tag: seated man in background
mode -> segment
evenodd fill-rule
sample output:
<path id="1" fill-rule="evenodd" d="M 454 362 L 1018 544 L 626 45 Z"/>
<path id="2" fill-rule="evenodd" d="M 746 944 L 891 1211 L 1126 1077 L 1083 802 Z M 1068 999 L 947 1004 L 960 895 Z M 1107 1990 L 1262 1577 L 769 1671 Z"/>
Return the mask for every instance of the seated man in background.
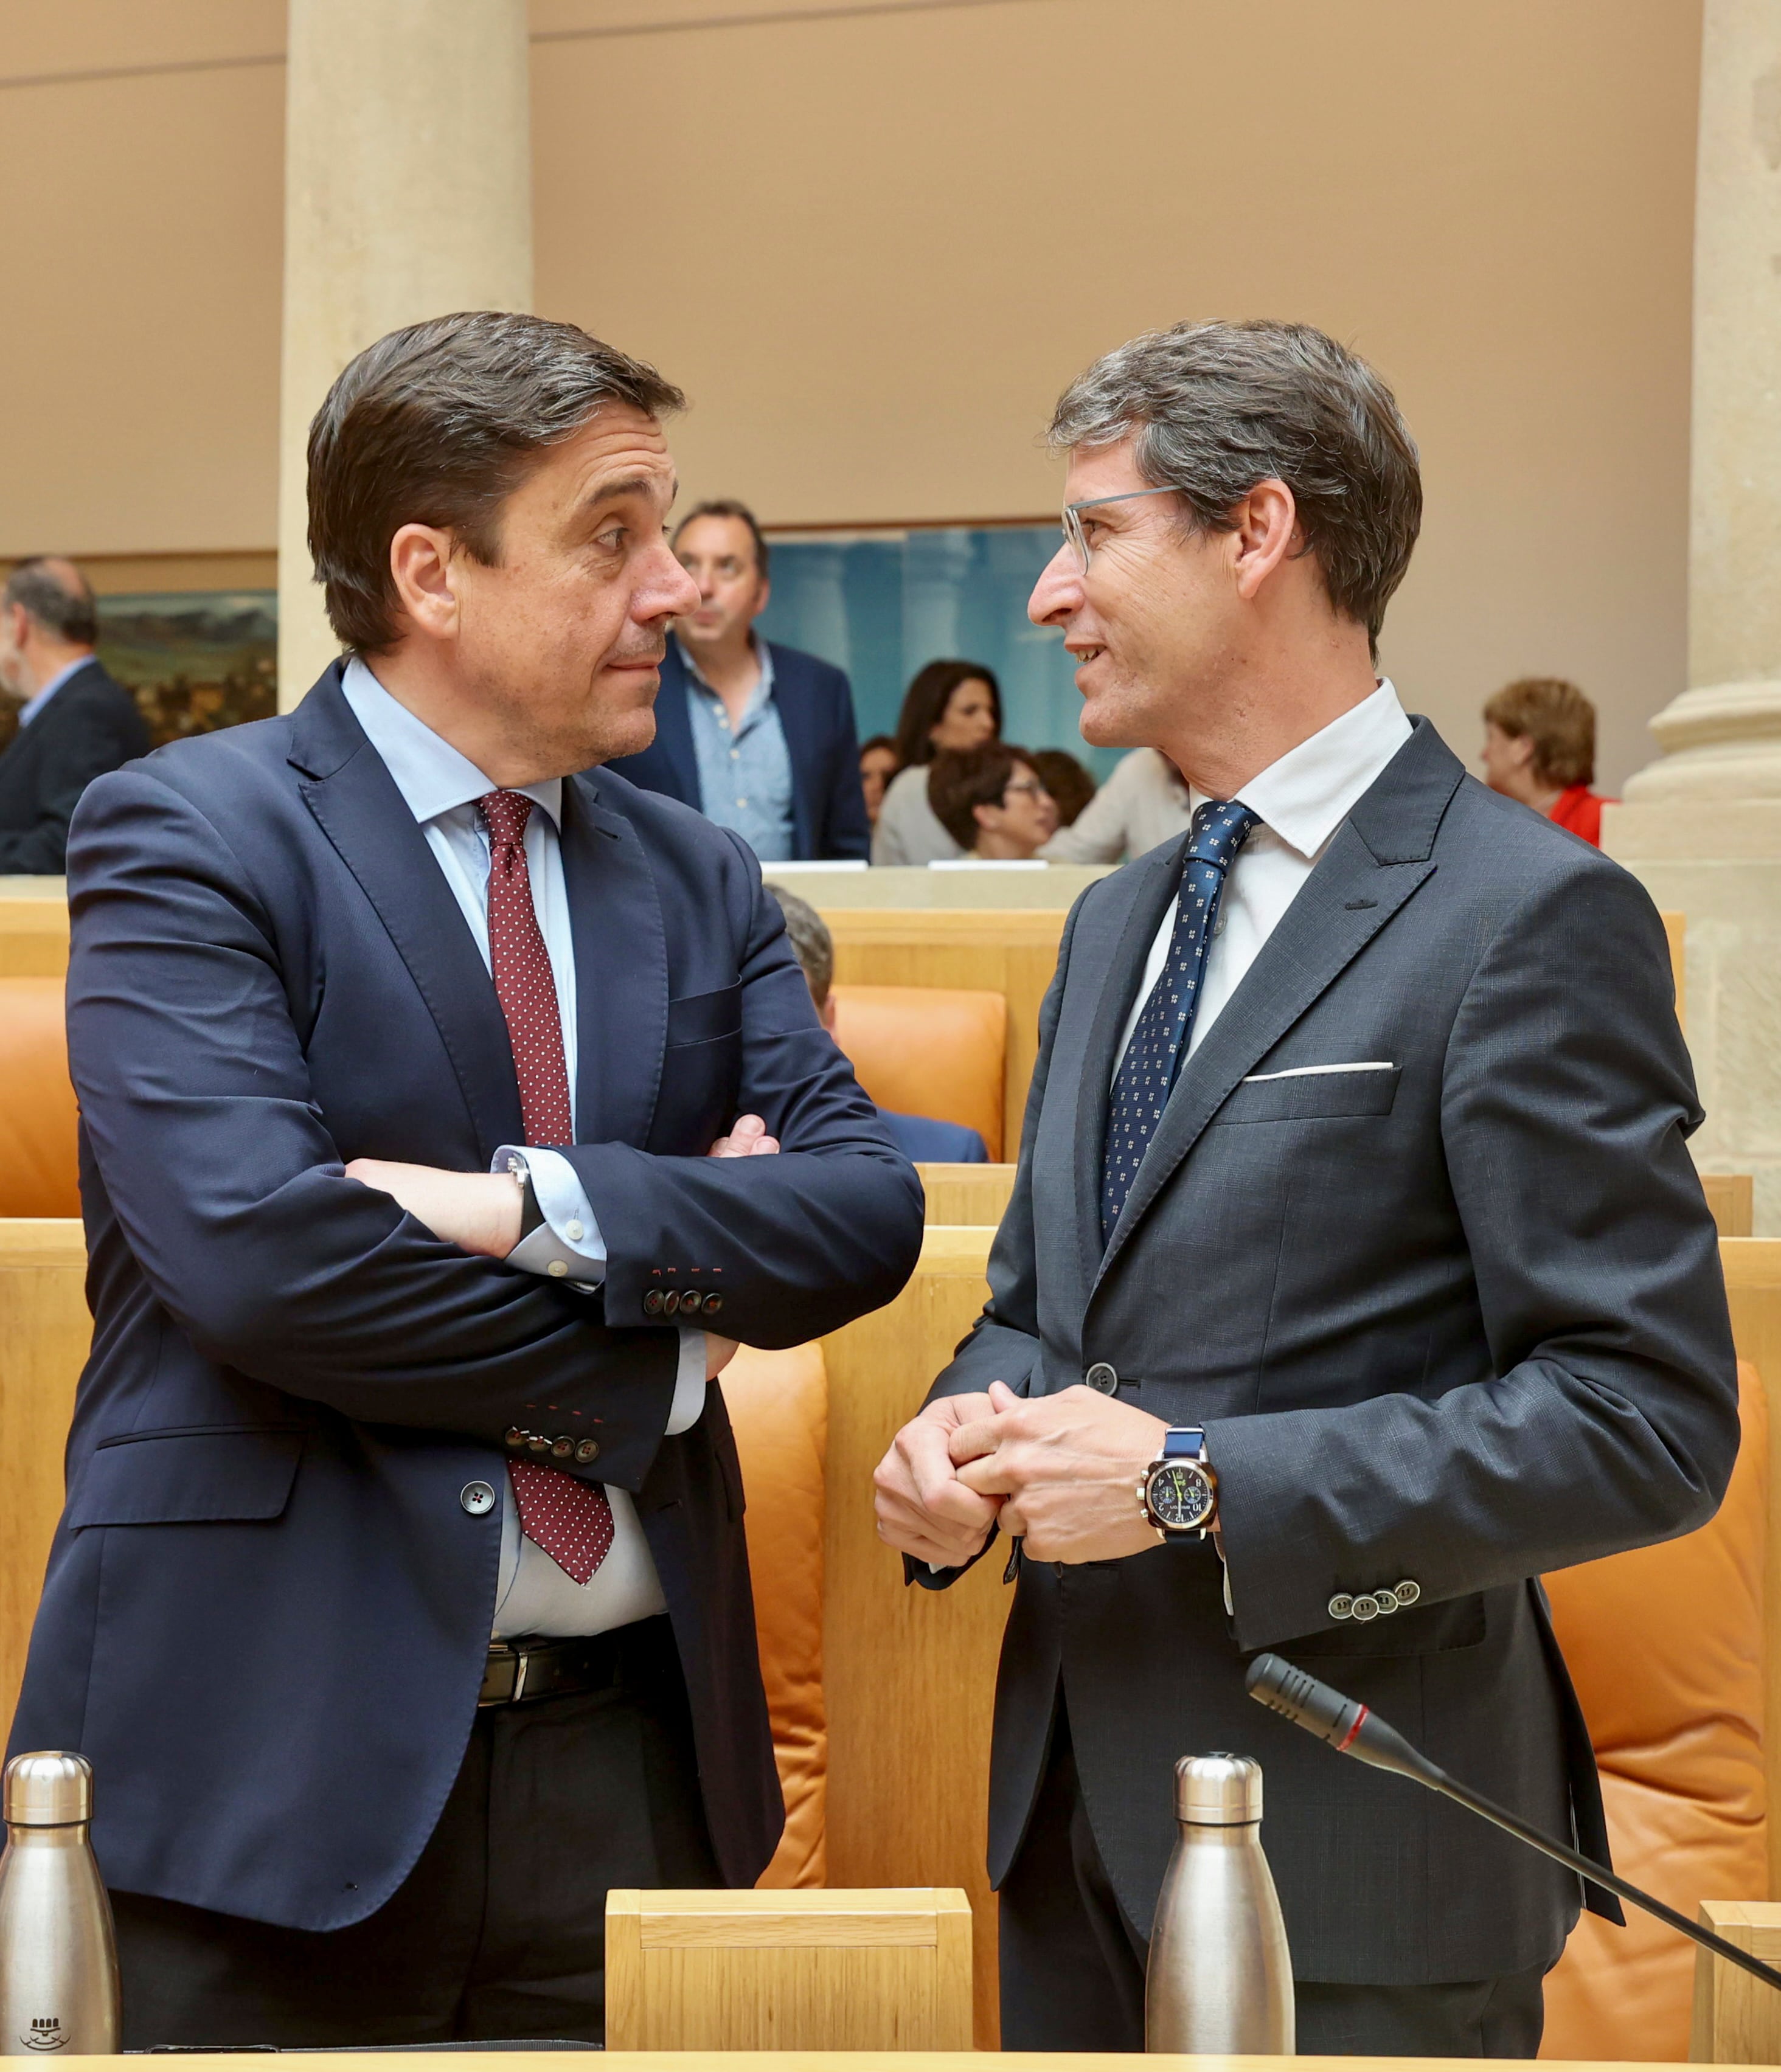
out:
<path id="1" fill-rule="evenodd" d="M 936 820 L 965 854 L 980 861 L 1025 861 L 1032 858 L 1057 831 L 1057 808 L 1027 752 L 997 739 L 964 752 L 942 751 L 930 766 L 928 781 L 928 801 Z"/>
<path id="2" fill-rule="evenodd" d="M 132 698 L 96 659 L 97 620 L 93 593 L 76 565 L 60 557 L 32 557 L 17 564 L 0 594 L 0 692 L 20 705 L 18 734 L 0 756 L 0 874 L 60 874 L 64 870 L 68 823 L 83 790 L 93 779 L 149 751 L 148 730 Z"/>
<path id="3" fill-rule="evenodd" d="M 1123 758 L 1076 820 L 1061 827 L 1041 851 L 1048 861 L 1081 865 L 1113 864 L 1137 857 L 1187 832 L 1191 821 L 1188 787 L 1168 758 L 1155 748 L 1140 747 Z"/>
<path id="4" fill-rule="evenodd" d="M 611 766 L 641 787 L 677 799 L 742 836 L 761 861 L 866 858 L 870 844 L 851 689 L 846 674 L 817 657 L 764 640 L 752 629 L 770 600 L 769 548 L 751 510 L 732 499 L 699 504 L 677 526 L 673 543 L 679 561 L 697 586 L 697 604 L 678 619 L 662 662 L 653 743 Z"/>
<path id="5" fill-rule="evenodd" d="M 819 914 L 804 899 L 780 886 L 768 882 L 764 889 L 777 900 L 784 918 L 787 934 L 824 1027 L 834 1034 L 837 1004 L 833 993 L 833 948 L 832 935 Z M 981 1133 L 964 1125 L 935 1118 L 899 1114 L 880 1107 L 878 1113 L 905 1157 L 915 1162 L 988 1162 L 987 1149 Z"/>
<path id="6" fill-rule="evenodd" d="M 1602 807 L 1609 802 L 1590 789 L 1594 776 L 1596 716 L 1593 704 L 1577 685 L 1563 679 L 1528 678 L 1514 681 L 1496 693 L 1484 707 L 1486 732 L 1482 761 L 1490 788 L 1526 805 L 1593 845 L 1599 847 Z"/>

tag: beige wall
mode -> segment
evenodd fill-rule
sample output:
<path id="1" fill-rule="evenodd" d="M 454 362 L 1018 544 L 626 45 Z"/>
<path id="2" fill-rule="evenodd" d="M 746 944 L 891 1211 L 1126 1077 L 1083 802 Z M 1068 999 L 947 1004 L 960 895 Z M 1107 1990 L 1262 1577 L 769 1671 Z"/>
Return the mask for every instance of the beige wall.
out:
<path id="1" fill-rule="evenodd" d="M 829 0 L 533 0 L 537 303 L 658 359 L 695 399 L 678 441 L 688 491 L 745 494 L 771 523 L 838 523 L 1039 514 L 1055 505 L 1058 473 L 1034 444 L 1051 397 L 1086 358 L 1139 327 L 1191 314 L 1306 316 L 1355 343 L 1394 380 L 1425 450 L 1429 506 L 1422 549 L 1388 628 L 1387 666 L 1470 754 L 1480 699 L 1512 672 L 1574 673 L 1604 709 L 1603 775 L 1616 782 L 1649 754 L 1642 722 L 1683 684 L 1689 249 L 1698 9 L 1693 0 L 1279 1 L 1240 10 L 1207 0 L 1009 0 L 844 12 Z M 274 500 L 281 72 L 276 0 L 0 0 L 0 187 L 12 278 L 44 284 L 0 327 L 6 462 L 0 472 L 0 556 L 42 543 L 113 554 L 268 547 Z M 216 68 L 7 87 L 6 77 L 216 60 Z"/>

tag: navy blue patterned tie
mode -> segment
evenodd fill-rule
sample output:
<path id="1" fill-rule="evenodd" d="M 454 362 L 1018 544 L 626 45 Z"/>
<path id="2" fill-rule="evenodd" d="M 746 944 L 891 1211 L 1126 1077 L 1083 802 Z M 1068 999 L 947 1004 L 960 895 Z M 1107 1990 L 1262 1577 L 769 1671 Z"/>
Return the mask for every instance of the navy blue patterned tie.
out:
<path id="1" fill-rule="evenodd" d="M 1211 800 L 1195 809 L 1185 853 L 1174 929 L 1166 964 L 1138 1018 L 1114 1082 L 1104 1145 L 1100 1211 L 1104 1245 L 1112 1235 L 1187 1050 L 1228 867 L 1259 817 L 1240 802 Z"/>

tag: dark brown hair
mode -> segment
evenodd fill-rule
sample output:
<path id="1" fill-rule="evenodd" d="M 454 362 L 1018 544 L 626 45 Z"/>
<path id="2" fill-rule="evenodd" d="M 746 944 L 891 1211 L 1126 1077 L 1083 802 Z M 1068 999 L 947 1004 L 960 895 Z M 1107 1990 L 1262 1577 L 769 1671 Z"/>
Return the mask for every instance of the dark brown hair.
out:
<path id="1" fill-rule="evenodd" d="M 939 751 L 930 766 L 927 787 L 929 804 L 942 826 L 960 849 L 969 852 L 975 847 L 981 832 L 973 812 L 977 806 L 999 805 L 1018 768 L 1036 771 L 1032 757 L 1025 750 L 996 739 L 968 751 Z"/>
<path id="2" fill-rule="evenodd" d="M 753 541 L 758 572 L 763 580 L 769 574 L 769 545 L 753 512 L 747 505 L 734 499 L 716 499 L 701 502 L 686 512 L 673 529 L 672 543 L 676 549 L 687 527 L 700 518 L 729 518 L 743 522 Z"/>
<path id="3" fill-rule="evenodd" d="M 1390 389 L 1368 363 L 1309 324 L 1259 319 L 1234 323 L 1185 323 L 1139 336 L 1105 356 L 1071 384 L 1058 402 L 1048 438 L 1057 450 L 1108 446 L 1132 437 L 1137 471 L 1147 483 L 1176 488 L 1187 519 L 1199 532 L 1230 530 L 1233 508 L 1262 480 L 1279 479 L 1292 491 L 1307 552 L 1314 557 L 1335 611 L 1365 626 L 1375 652 L 1387 604 L 1405 574 L 1419 530 L 1423 504 L 1417 451 Z"/>
<path id="4" fill-rule="evenodd" d="M 1495 694 L 1484 706 L 1484 719 L 1513 738 L 1532 737 L 1533 773 L 1539 780 L 1561 789 L 1594 782 L 1596 720 L 1594 706 L 1579 687 L 1565 679 L 1531 678 L 1515 680 Z"/>
<path id="5" fill-rule="evenodd" d="M 34 554 L 16 563 L 0 593 L 0 605 L 19 606 L 55 639 L 70 645 L 93 646 L 98 634 L 94 596 L 83 574 L 73 569 L 75 581 L 72 588 L 63 579 L 51 557 Z"/>
<path id="6" fill-rule="evenodd" d="M 1003 721 L 998 682 L 991 670 L 985 665 L 961 660 L 940 660 L 929 662 L 912 679 L 902 704 L 895 741 L 899 770 L 931 763 L 937 752 L 930 738 L 932 730 L 941 722 L 954 692 L 966 681 L 982 680 L 989 689 L 997 735 Z"/>
<path id="7" fill-rule="evenodd" d="M 616 401 L 656 417 L 684 407 L 684 395 L 652 368 L 569 324 L 523 314 L 483 311 L 448 315 L 395 331 L 355 357 L 336 380 L 312 423 L 308 438 L 309 545 L 333 631 L 346 646 L 371 653 L 387 648 L 400 637 L 399 606 L 389 565 L 390 541 L 402 525 L 414 522 L 451 530 L 469 554 L 487 566 L 499 562 L 500 510 L 538 454 L 572 437 L 602 404 Z"/>
<path id="8" fill-rule="evenodd" d="M 1033 766 L 1058 807 L 1059 827 L 1071 826 L 1099 788 L 1093 776 L 1075 756 L 1060 749 L 1036 750 L 1032 758 Z"/>

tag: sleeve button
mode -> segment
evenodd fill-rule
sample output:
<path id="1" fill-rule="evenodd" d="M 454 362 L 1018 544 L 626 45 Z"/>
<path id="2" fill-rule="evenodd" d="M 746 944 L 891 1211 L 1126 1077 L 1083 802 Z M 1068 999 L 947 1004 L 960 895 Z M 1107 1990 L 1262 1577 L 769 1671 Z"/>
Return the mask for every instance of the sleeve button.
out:
<path id="1" fill-rule="evenodd" d="M 579 1463 L 585 1465 L 596 1459 L 600 1450 L 598 1442 L 592 1438 L 583 1438 L 576 1444 L 574 1449 L 574 1458 Z"/>
<path id="2" fill-rule="evenodd" d="M 543 1436 L 537 1433 L 528 1433 L 525 1442 L 528 1451 L 535 1456 L 542 1457 L 549 1451 L 549 1441 Z"/>
<path id="3" fill-rule="evenodd" d="M 664 1297 L 660 1289 L 651 1289 L 644 1295 L 642 1306 L 645 1314 L 654 1316 L 660 1314 L 664 1305 Z"/>
<path id="4" fill-rule="evenodd" d="M 566 1461 L 573 1456 L 574 1443 L 569 1437 L 562 1436 L 556 1438 L 552 1443 L 550 1449 L 553 1458 Z"/>
<path id="5" fill-rule="evenodd" d="M 713 1292 L 704 1296 L 702 1305 L 704 1314 L 707 1315 L 716 1315 L 721 1312 L 723 1304 L 723 1297 L 719 1293 Z"/>
<path id="6" fill-rule="evenodd" d="M 504 1435 L 504 1442 L 508 1449 L 518 1449 L 524 1444 L 525 1434 L 520 1428 L 509 1427 Z"/>
<path id="7" fill-rule="evenodd" d="M 1405 1579 L 1396 1585 L 1392 1592 L 1399 1607 L 1408 1608 L 1418 1602 L 1421 1595 L 1420 1585 L 1414 1579 Z"/>
<path id="8" fill-rule="evenodd" d="M 1398 1601 L 1392 1589 L 1383 1589 L 1373 1594 L 1373 1601 L 1380 1616 L 1393 1615 L 1400 1608 Z"/>
<path id="9" fill-rule="evenodd" d="M 1354 1598 L 1349 1594 L 1339 1593 L 1330 1598 L 1326 1609 L 1328 1615 L 1333 1619 L 1339 1621 L 1351 1618 L 1354 1614 Z"/>
<path id="10" fill-rule="evenodd" d="M 548 1264 L 546 1270 L 549 1276 L 553 1278 L 566 1277 L 568 1271 L 567 1263 L 561 1259 L 553 1259 Z"/>
<path id="11" fill-rule="evenodd" d="M 1372 1594 L 1359 1594 L 1352 1600 L 1351 1617 L 1359 1622 L 1369 1622 L 1378 1616 L 1379 1606 L 1376 1598 Z"/>

